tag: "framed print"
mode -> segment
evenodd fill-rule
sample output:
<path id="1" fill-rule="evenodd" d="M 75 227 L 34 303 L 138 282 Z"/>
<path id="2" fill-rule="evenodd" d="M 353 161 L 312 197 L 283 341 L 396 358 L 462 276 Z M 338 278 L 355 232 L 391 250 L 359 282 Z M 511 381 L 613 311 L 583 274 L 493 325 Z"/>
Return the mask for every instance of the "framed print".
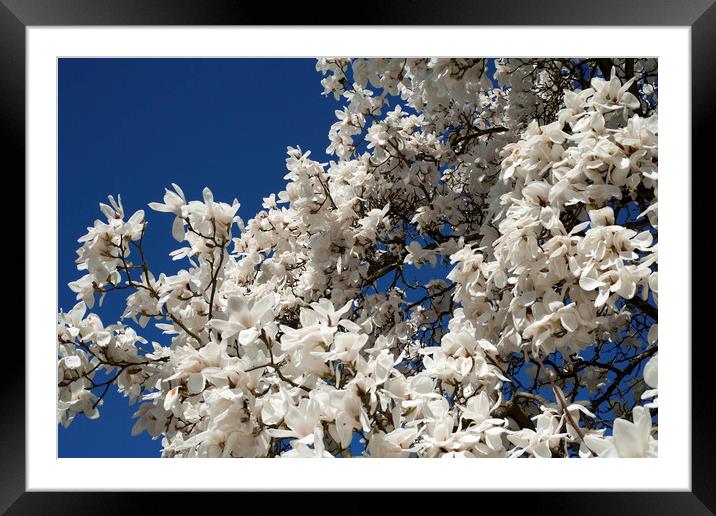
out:
<path id="1" fill-rule="evenodd" d="M 714 509 L 709 414 L 708 356 L 691 332 L 704 307 L 691 293 L 692 189 L 702 177 L 691 173 L 706 154 L 714 58 L 712 2 L 589 4 L 577 11 L 565 2 L 479 6 L 455 1 L 436 9 L 424 2 L 393 2 L 384 8 L 333 20 L 291 8 L 276 11 L 232 2 L 115 4 L 2 0 L 3 114 L 8 152 L 25 174 L 25 354 L 13 352 L 4 426 L 2 508 L 12 515 L 38 512 L 103 513 L 122 510 L 137 491 L 477 491 L 498 503 L 506 490 L 533 509 L 561 513 L 711 514 Z M 142 505 L 159 508 L 160 499 L 142 494 Z"/>

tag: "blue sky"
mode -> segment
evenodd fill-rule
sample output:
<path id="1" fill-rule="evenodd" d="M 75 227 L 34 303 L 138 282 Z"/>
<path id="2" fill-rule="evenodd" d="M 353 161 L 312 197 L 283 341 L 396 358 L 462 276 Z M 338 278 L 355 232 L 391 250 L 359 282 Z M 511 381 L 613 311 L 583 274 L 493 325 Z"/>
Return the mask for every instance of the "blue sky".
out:
<path id="1" fill-rule="evenodd" d="M 177 245 L 171 236 L 172 216 L 148 210 L 147 202 L 162 200 L 164 188 L 175 182 L 181 186 L 189 199 L 201 199 L 201 188 L 209 185 L 218 201 L 231 202 L 235 196 L 241 203 L 239 214 L 246 220 L 259 210 L 263 196 L 282 190 L 287 146 L 299 146 L 320 161 L 326 161 L 327 134 L 338 105 L 332 96 L 324 97 L 314 59 L 61 59 L 59 65 L 59 191 L 58 304 L 66 311 L 76 304 L 75 295 L 65 285 L 81 276 L 75 265 L 77 240 L 100 215 L 98 205 L 109 194 L 121 194 L 127 214 L 143 208 L 149 223 L 145 247 L 150 266 L 156 273 L 173 271 L 180 267 L 167 256 Z M 93 422 L 79 415 L 67 430 L 59 426 L 59 457 L 157 457 L 162 444 L 145 433 L 131 438 L 133 406 L 112 389 L 100 409 L 101 417 Z M 105 325 L 119 320 L 124 295 L 107 296 L 99 313 Z M 159 333 L 149 327 L 141 333 L 149 340 L 159 340 Z"/>

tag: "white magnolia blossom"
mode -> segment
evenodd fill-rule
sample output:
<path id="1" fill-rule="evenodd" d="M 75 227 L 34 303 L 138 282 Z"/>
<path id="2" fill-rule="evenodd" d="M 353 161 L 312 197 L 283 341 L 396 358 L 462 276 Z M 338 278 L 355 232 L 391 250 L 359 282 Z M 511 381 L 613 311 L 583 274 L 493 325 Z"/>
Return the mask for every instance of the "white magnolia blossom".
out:
<path id="1" fill-rule="evenodd" d="M 79 303 L 58 315 L 58 421 L 67 426 L 80 413 L 94 419 L 110 386 L 139 404 L 133 431 L 162 439 L 164 457 L 652 457 L 657 455 L 658 143 L 656 60 L 649 59 L 389 59 L 318 59 L 324 91 L 342 102 L 329 133 L 330 163 L 315 162 L 304 150 L 289 147 L 285 189 L 264 199 L 263 208 L 245 223 L 237 216 L 239 202 L 221 203 L 207 187 L 201 200 L 188 200 L 177 184 L 149 208 L 174 215 L 171 235 L 181 244 L 169 254 L 185 267 L 174 274 L 152 272 L 142 250 L 147 224 L 142 210 L 127 217 L 119 197 L 99 206 L 107 221 L 96 221 L 79 240 L 77 267 L 84 275 L 69 284 Z M 119 295 L 125 290 L 126 303 L 121 322 L 107 325 L 90 309 L 106 295 Z M 139 333 L 150 322 L 163 332 L 163 342 L 147 342 Z"/>

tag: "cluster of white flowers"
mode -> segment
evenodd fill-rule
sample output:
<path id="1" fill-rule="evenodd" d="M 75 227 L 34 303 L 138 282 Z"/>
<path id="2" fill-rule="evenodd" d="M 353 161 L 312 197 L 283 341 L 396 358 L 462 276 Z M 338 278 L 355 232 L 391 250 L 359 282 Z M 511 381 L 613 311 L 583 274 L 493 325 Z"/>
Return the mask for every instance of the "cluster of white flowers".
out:
<path id="1" fill-rule="evenodd" d="M 80 240 L 78 268 L 88 273 L 70 285 L 80 302 L 58 318 L 58 420 L 67 426 L 78 413 L 94 418 L 110 385 L 140 404 L 133 432 L 162 438 L 164 457 L 327 457 L 360 455 L 374 457 L 647 457 L 657 455 L 657 146 L 656 67 L 654 60 L 427 59 L 318 59 L 324 92 L 344 101 L 329 132 L 328 150 L 337 160 L 321 164 L 300 149 L 288 148 L 286 189 L 263 200 L 263 209 L 245 223 L 236 215 L 240 203 L 221 203 L 205 188 L 202 201 L 188 201 L 177 184 L 149 208 L 174 215 L 172 234 L 181 246 L 170 254 L 189 265 L 173 275 L 153 275 L 142 250 L 147 225 L 140 210 L 126 220 L 120 199 L 100 206 L 108 222 L 97 221 Z M 128 290 L 123 319 L 143 329 L 151 320 L 167 337 L 167 342 L 150 344 L 126 323 L 105 326 L 92 309 L 96 298 L 116 290 Z"/>

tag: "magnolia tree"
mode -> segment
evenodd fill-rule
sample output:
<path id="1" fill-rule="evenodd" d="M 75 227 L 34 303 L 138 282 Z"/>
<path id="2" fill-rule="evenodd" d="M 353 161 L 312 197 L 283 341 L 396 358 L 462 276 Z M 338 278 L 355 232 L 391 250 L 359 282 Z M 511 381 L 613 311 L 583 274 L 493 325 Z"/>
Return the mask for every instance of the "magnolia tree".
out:
<path id="1" fill-rule="evenodd" d="M 58 316 L 58 421 L 67 427 L 79 413 L 94 419 L 109 388 L 116 388 L 138 406 L 133 434 L 144 432 L 162 440 L 164 457 L 652 457 L 657 455 L 657 304 L 658 288 L 657 215 L 657 61 L 652 59 L 318 59 L 324 90 L 342 103 L 329 132 L 331 163 L 317 163 L 304 150 L 289 148 L 285 189 L 264 199 L 263 209 L 245 223 L 236 215 L 240 204 L 221 202 L 206 188 L 202 200 L 187 200 L 178 184 L 148 207 L 173 217 L 172 233 L 179 245 L 169 254 L 185 266 L 175 274 L 158 273 L 146 260 L 142 242 L 152 237 L 142 210 L 126 213 L 119 197 L 99 206 L 107 221 L 97 220 L 79 240 L 77 265 L 84 275 L 69 285 L 80 302 Z M 107 325 L 92 310 L 106 296 L 127 296 L 122 321 Z M 158 327 L 166 338 L 150 343 L 140 335 L 148 323 Z"/>

